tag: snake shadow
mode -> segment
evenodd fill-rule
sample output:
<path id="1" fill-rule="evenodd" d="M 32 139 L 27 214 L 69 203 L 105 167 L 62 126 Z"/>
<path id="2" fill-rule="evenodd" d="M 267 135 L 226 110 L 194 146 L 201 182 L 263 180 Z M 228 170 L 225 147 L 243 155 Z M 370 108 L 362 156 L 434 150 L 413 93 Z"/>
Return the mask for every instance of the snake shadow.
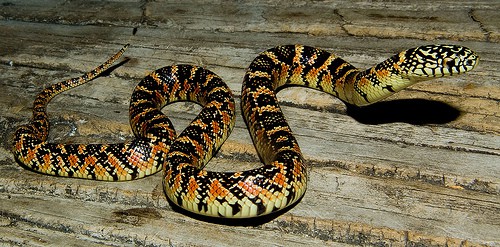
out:
<path id="1" fill-rule="evenodd" d="M 348 104 L 346 113 L 360 123 L 371 125 L 375 125 L 388 123 L 401 122 L 415 125 L 438 124 L 444 124 L 456 120 L 462 113 L 456 108 L 448 104 L 442 102 L 424 99 L 401 99 L 399 100 L 385 101 L 366 106 L 360 107 Z"/>
<path id="2" fill-rule="evenodd" d="M 110 76 L 113 71 L 122 66 L 125 64 L 129 63 L 132 59 L 130 57 L 124 56 L 126 57 L 123 57 L 122 61 L 119 62 L 111 66 L 104 71 L 102 72 L 96 77 L 94 79 L 101 77 L 106 77 Z"/>
<path id="3" fill-rule="evenodd" d="M 262 225 L 271 221 L 284 214 L 295 207 L 303 199 L 301 198 L 288 207 L 280 211 L 265 215 L 249 218 L 228 218 L 214 217 L 196 214 L 192 212 L 186 210 L 178 206 L 174 203 L 166 196 L 167 200 L 173 211 L 197 220 L 220 225 L 237 226 L 241 226 L 254 227 Z"/>

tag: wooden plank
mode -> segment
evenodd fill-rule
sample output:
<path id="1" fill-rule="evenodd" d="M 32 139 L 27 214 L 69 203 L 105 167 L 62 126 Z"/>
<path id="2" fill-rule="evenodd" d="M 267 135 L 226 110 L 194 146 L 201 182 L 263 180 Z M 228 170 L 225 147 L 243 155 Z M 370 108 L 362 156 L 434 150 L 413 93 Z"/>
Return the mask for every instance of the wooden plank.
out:
<path id="1" fill-rule="evenodd" d="M 380 240 L 398 245 L 405 241 L 417 243 L 421 241 L 436 241 L 441 244 L 461 242 L 460 238 L 454 239 L 449 235 L 465 235 L 472 244 L 478 238 L 496 239 L 496 232 L 486 230 L 499 221 L 498 204 L 487 194 L 449 189 L 445 190 L 435 186 L 409 182 L 402 184 L 400 180 L 382 179 L 359 175 L 329 167 L 314 167 L 311 173 L 311 186 L 305 198 L 292 211 L 277 219 L 264 225 L 260 237 L 263 241 L 274 242 L 272 238 L 277 234 L 296 233 L 315 236 L 315 238 L 302 240 L 300 244 L 307 244 L 317 238 L 333 241 L 349 242 L 349 238 L 361 238 L 352 240 L 356 243 L 370 243 L 386 235 L 391 236 Z M 139 236 L 151 240 L 149 231 L 157 234 L 155 227 L 176 226 L 184 230 L 192 229 L 192 223 L 204 228 L 211 224 L 202 223 L 171 210 L 163 199 L 158 175 L 129 183 L 106 183 L 97 185 L 91 181 L 86 181 L 76 184 L 69 179 L 48 178 L 41 181 L 39 175 L 30 176 L 25 170 L 20 173 L 9 173 L 13 179 L 1 181 L 5 188 L 10 194 L 3 200 L 5 208 L 2 213 L 9 221 L 8 225 L 27 224 L 47 230 L 64 231 L 56 228 L 62 228 L 71 233 L 90 237 L 104 230 L 112 231 L 101 238 L 107 241 L 113 241 L 117 238 L 125 238 L 132 232 L 120 230 L 133 227 L 136 233 L 137 224 L 144 228 Z M 248 227 L 218 226 L 219 231 L 235 231 L 236 239 L 251 238 L 246 231 Z M 182 234 L 166 230 L 157 236 L 164 238 L 187 238 Z M 207 239 L 181 239 L 184 241 L 200 244 Z M 410 234 L 418 237 L 407 237 L 407 229 L 413 229 Z M 223 164 L 234 160 L 218 160 L 215 162 Z M 38 205 L 34 207 L 16 207 L 16 205 Z M 482 214 L 470 215 L 470 209 Z M 207 232 L 199 236 L 209 236 L 215 233 Z M 351 232 L 345 233 L 350 225 L 354 228 Z M 70 213 L 64 208 L 71 208 Z M 265 232 L 271 228 L 273 232 Z M 438 236 L 448 236 L 442 239 Z"/>
<path id="2" fill-rule="evenodd" d="M 363 1 L 282 3 L 264 2 L 243 3 L 239 2 L 209 3 L 192 1 L 183 3 L 102 1 L 89 6 L 82 3 L 50 0 L 40 4 L 35 1 L 3 1 L 0 15 L 0 104 L 4 110 L 0 113 L 0 165 L 0 243 L 8 245 L 22 244 L 39 245 L 148 245 L 237 245 L 241 243 L 288 245 L 395 245 L 456 246 L 499 245 L 500 219 L 500 129 L 498 112 L 500 95 L 498 11 L 500 5 L 489 2 L 470 2 L 458 5 L 448 0 L 391 3 Z M 126 54 L 131 60 L 114 70 L 111 74 L 56 97 L 49 106 L 52 128 L 50 140 L 57 142 L 117 142 L 132 138 L 127 117 L 129 96 L 135 84 L 152 69 L 176 63 L 191 63 L 208 67 L 225 79 L 238 98 L 245 68 L 260 51 L 280 44 L 301 43 L 331 50 L 360 68 L 367 68 L 404 49 L 429 42 L 462 44 L 476 50 L 481 57 L 479 68 L 464 76 L 438 79 L 413 86 L 382 103 L 363 109 L 348 109 L 339 101 L 322 93 L 301 88 L 284 89 L 278 96 L 310 166 L 310 185 L 303 201 L 277 218 L 236 223 L 250 226 L 217 225 L 191 218 L 172 209 L 163 196 L 160 174 L 141 180 L 121 183 L 106 183 L 44 176 L 24 170 L 15 163 L 10 151 L 11 135 L 17 126 L 29 119 L 33 98 L 44 86 L 83 73 L 103 61 L 126 43 L 132 44 Z M 235 130 L 218 155 L 208 165 L 211 170 L 241 170 L 258 166 L 258 158 L 243 122 L 239 116 Z M 199 107 L 187 102 L 164 108 L 179 131 L 198 113 Z"/>

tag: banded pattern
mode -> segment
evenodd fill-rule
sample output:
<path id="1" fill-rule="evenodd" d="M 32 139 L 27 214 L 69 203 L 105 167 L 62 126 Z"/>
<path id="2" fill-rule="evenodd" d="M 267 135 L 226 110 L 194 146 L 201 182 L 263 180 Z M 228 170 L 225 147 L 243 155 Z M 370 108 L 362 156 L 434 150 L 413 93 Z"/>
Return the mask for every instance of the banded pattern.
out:
<path id="1" fill-rule="evenodd" d="M 477 64 L 478 56 L 468 48 L 450 45 L 438 45 L 422 46 L 404 51 L 365 71 L 360 71 L 345 61 L 325 51 L 301 45 L 278 46 L 260 54 L 250 65 L 243 82 L 241 103 L 244 117 L 255 145 L 264 165 L 256 169 L 232 173 L 214 172 L 202 169 L 226 139 L 235 123 L 234 103 L 231 91 L 219 77 L 210 71 L 192 65 L 179 65 L 161 68 L 151 73 L 138 84 L 133 93 L 130 105 L 130 121 L 136 138 L 130 142 L 115 144 L 54 144 L 46 142 L 49 126 L 45 108 L 51 98 L 61 92 L 91 80 L 118 59 L 126 47 L 99 67 L 83 76 L 58 83 L 44 90 L 35 101 L 31 124 L 21 126 L 14 135 L 14 153 L 18 161 L 29 169 L 46 174 L 112 181 L 134 179 L 153 174 L 161 168 L 164 172 L 163 182 L 166 195 L 174 203 L 194 213 L 217 217 L 247 218 L 273 213 L 289 206 L 301 198 L 305 192 L 308 178 L 305 164 L 299 146 L 288 125 L 276 99 L 276 92 L 286 85 L 299 85 L 323 91 L 341 99 L 348 104 L 365 105 L 381 100 L 414 83 L 438 77 L 459 74 L 472 70 Z M 168 118 L 160 110 L 164 105 L 181 100 L 195 101 L 203 106 L 201 112 L 178 137 Z"/>
<path id="2" fill-rule="evenodd" d="M 136 179 L 155 173 L 161 169 L 163 157 L 168 145 L 176 135 L 169 120 L 162 122 L 162 126 L 168 126 L 167 130 L 172 130 L 165 138 L 159 135 L 144 136 L 125 143 L 113 144 L 59 144 L 46 142 L 49 129 L 49 124 L 46 106 L 55 95 L 90 81 L 107 69 L 123 54 L 128 44 L 116 54 L 100 66 L 82 76 L 66 80 L 48 87 L 38 94 L 33 104 L 33 117 L 30 123 L 19 127 L 14 135 L 14 155 L 20 164 L 34 171 L 51 175 L 100 180 L 116 181 Z"/>

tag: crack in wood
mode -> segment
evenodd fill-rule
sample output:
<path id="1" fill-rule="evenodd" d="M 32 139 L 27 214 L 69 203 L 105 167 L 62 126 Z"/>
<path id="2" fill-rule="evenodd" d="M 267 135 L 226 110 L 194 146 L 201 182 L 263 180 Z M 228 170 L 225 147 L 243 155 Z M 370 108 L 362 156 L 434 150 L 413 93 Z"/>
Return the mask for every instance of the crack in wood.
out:
<path id="1" fill-rule="evenodd" d="M 491 37 L 492 32 L 487 29 L 482 21 L 477 17 L 474 9 L 470 9 L 468 12 L 468 14 L 472 21 L 476 22 L 479 26 L 481 30 L 484 34 L 485 41 L 489 42 L 491 41 L 490 37 Z"/>

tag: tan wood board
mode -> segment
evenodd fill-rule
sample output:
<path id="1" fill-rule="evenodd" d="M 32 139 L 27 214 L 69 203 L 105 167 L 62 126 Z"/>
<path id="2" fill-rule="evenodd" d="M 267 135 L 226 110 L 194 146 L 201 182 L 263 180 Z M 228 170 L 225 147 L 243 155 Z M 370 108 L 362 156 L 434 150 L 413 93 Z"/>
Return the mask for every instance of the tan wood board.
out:
<path id="1" fill-rule="evenodd" d="M 0 245 L 147 246 L 323 245 L 428 246 L 500 246 L 500 126 L 499 115 L 500 83 L 500 13 L 500 4 L 493 1 L 458 2 L 445 0 L 433 1 L 252 1 L 190 2 L 111 1 L 48 1 L 0 1 L 0 127 Z M 166 200 L 161 187 L 161 174 L 130 182 L 110 183 L 44 176 L 26 170 L 17 165 L 11 152 L 11 136 L 16 127 L 30 120 L 33 98 L 42 88 L 58 81 L 79 75 L 104 61 L 126 43 L 132 44 L 125 54 L 130 60 L 103 77 L 56 97 L 48 107 L 52 126 L 50 140 L 56 142 L 118 142 L 133 138 L 128 123 L 128 103 L 131 92 L 138 81 L 154 69 L 177 63 L 197 64 L 212 70 L 224 78 L 238 98 L 245 69 L 259 52 L 277 45 L 299 43 L 328 49 L 359 68 L 368 68 L 402 50 L 422 44 L 447 43 L 465 45 L 476 51 L 482 57 L 478 68 L 467 75 L 433 80 L 415 85 L 380 103 L 361 110 L 347 109 L 343 103 L 323 93 L 303 88 L 287 88 L 278 94 L 283 109 L 310 166 L 310 184 L 304 198 L 293 208 L 279 216 L 261 221 L 245 221 L 228 225 L 202 221 L 173 210 Z M 238 113 L 235 130 L 208 168 L 214 170 L 240 170 L 259 166 L 259 160 L 242 119 Z M 179 132 L 201 109 L 190 103 L 179 103 L 164 108 Z"/>

